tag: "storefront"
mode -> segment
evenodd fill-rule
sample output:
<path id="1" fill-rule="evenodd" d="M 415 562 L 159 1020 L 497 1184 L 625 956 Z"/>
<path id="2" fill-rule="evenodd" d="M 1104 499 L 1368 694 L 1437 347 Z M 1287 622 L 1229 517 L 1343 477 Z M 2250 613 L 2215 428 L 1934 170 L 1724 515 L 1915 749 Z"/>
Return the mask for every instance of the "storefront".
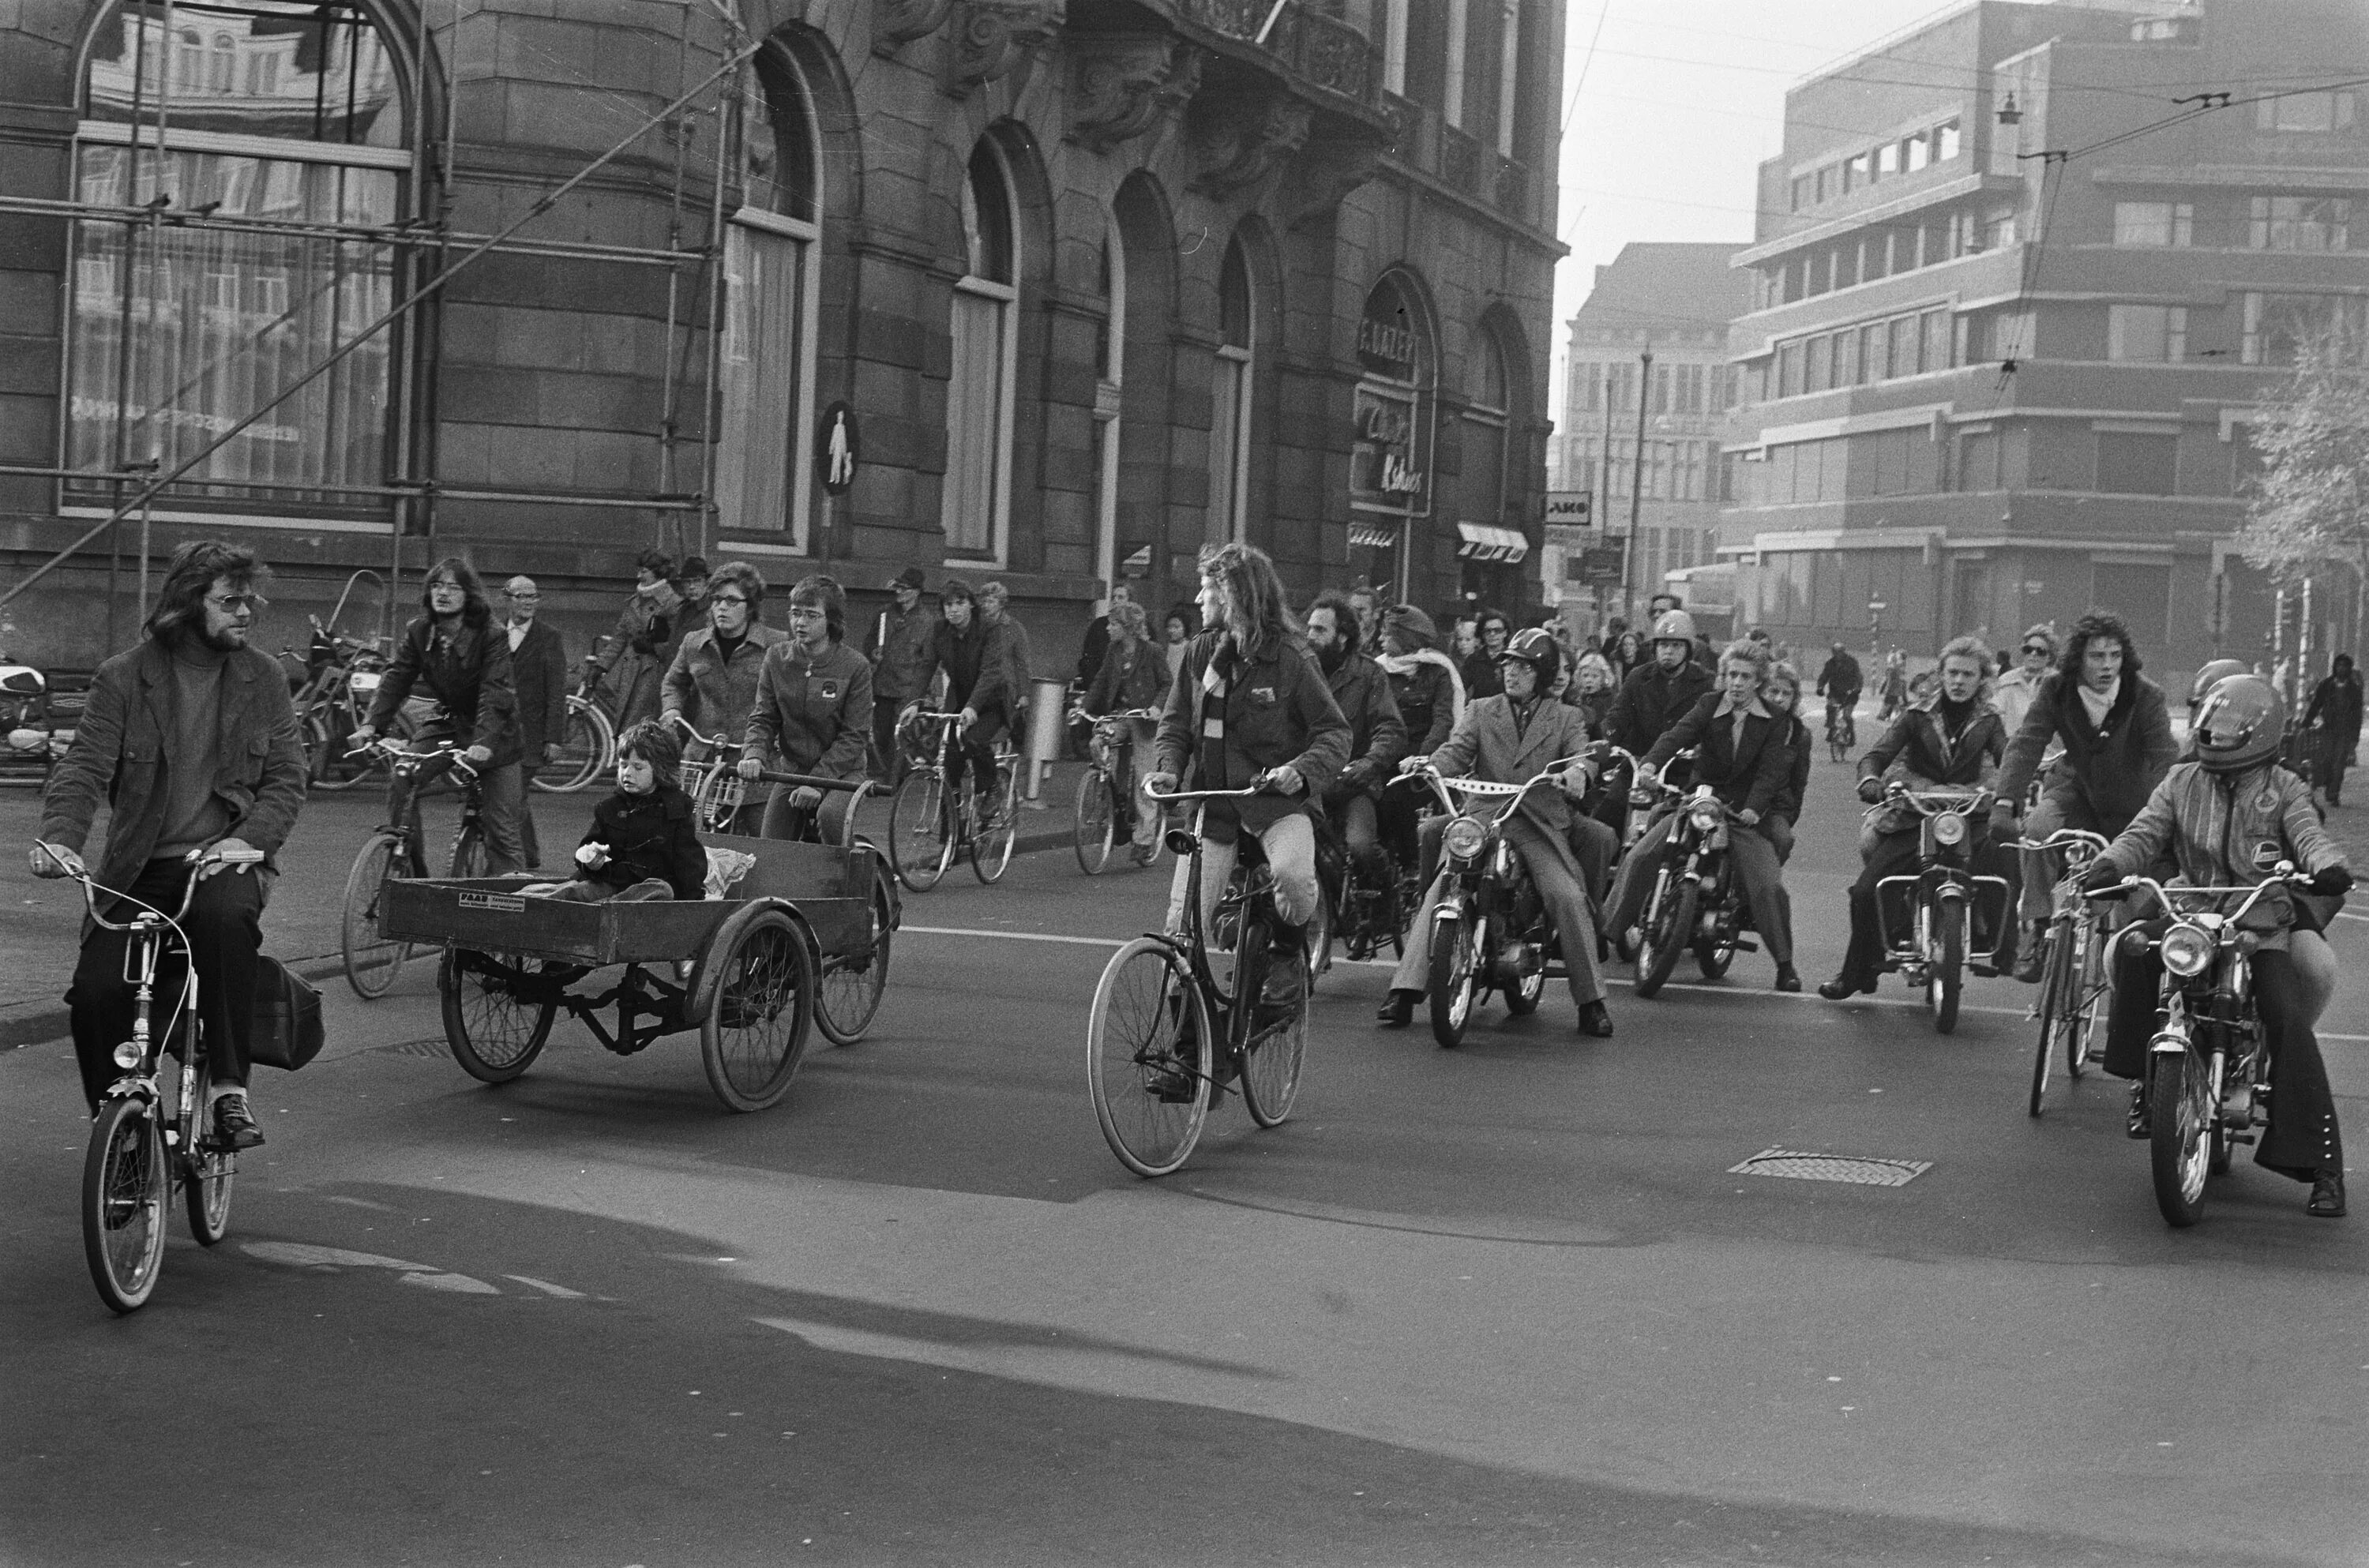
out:
<path id="1" fill-rule="evenodd" d="M 1357 328 L 1358 383 L 1356 389 L 1351 474 L 1350 566 L 1353 573 L 1397 601 L 1407 599 L 1418 532 L 1432 511 L 1430 475 L 1436 421 L 1436 344 L 1421 292 L 1406 273 L 1386 273 L 1367 297 Z"/>

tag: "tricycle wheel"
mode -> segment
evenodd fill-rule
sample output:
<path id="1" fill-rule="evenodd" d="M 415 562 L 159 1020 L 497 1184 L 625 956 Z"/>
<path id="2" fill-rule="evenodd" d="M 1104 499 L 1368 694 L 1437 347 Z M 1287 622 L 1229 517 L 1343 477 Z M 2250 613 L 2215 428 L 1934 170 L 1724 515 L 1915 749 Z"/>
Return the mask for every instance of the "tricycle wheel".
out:
<path id="1" fill-rule="evenodd" d="M 524 969 L 524 961 L 454 948 L 447 950 L 440 965 L 439 984 L 444 1028 L 455 1059 L 471 1076 L 487 1083 L 509 1082 L 525 1070 L 546 1043 L 556 1009 L 549 994 L 552 980 Z"/>
<path id="2" fill-rule="evenodd" d="M 815 1019 L 823 1035 L 835 1045 L 851 1046 L 865 1032 L 876 1013 L 887 979 L 898 907 L 891 876 L 884 860 L 875 857 L 871 918 L 874 940 L 870 946 L 857 953 L 823 956 L 820 980 Z"/>
<path id="3" fill-rule="evenodd" d="M 807 931 L 777 907 L 757 904 L 728 921 L 714 938 L 695 984 L 692 1010 L 700 1021 L 703 1060 L 713 1091 L 727 1106 L 742 1113 L 765 1109 L 784 1099 L 803 1056 L 814 1009 L 816 964 Z"/>

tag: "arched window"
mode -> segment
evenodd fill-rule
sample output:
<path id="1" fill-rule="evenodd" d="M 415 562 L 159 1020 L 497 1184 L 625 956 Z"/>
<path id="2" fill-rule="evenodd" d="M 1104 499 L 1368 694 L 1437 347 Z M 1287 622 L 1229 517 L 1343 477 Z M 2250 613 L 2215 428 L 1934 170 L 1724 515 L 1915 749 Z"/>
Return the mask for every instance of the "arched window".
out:
<path id="1" fill-rule="evenodd" d="M 1009 167 L 991 138 L 982 138 L 974 149 L 960 197 L 967 272 L 955 285 L 951 314 L 951 373 L 947 396 L 947 465 L 942 498 L 942 523 L 951 558 L 1001 563 L 1007 536 L 1018 291 L 1017 218 Z"/>
<path id="2" fill-rule="evenodd" d="M 1206 535 L 1211 542 L 1242 542 L 1247 540 L 1249 467 L 1255 342 L 1253 279 L 1240 235 L 1228 246 L 1220 278 L 1220 342 L 1213 372 L 1209 489 Z"/>
<path id="3" fill-rule="evenodd" d="M 377 239 L 265 227 L 257 220 L 380 229 L 400 223 L 408 201 L 409 128 L 393 48 L 371 12 L 352 1 L 216 0 L 203 13 L 214 36 L 167 26 L 162 5 L 123 5 L 104 17 L 89 50 L 75 148 L 76 194 L 86 204 L 129 210 L 168 196 L 173 212 L 213 207 L 206 221 L 160 229 L 93 217 L 74 225 L 74 288 L 68 306 L 69 402 L 64 435 L 67 512 L 86 511 L 115 495 L 114 473 L 154 460 L 169 471 L 212 444 L 342 348 L 393 305 L 394 247 Z M 190 516 L 235 522 L 244 512 L 386 518 L 391 429 L 397 402 L 388 334 L 381 331 L 210 453 L 165 498 Z M 240 93 L 239 53 L 258 61 Z"/>
<path id="4" fill-rule="evenodd" d="M 1369 292 L 1357 326 L 1356 349 L 1362 373 L 1355 394 L 1356 429 L 1351 465 L 1350 564 L 1353 571 L 1403 600 L 1410 593 L 1413 556 L 1406 535 L 1413 520 L 1429 515 L 1436 383 L 1435 337 L 1425 295 L 1412 275 L 1397 269 L 1385 273 Z"/>
<path id="5" fill-rule="evenodd" d="M 727 532 L 787 532 L 790 548 L 807 548 L 811 488 L 800 461 L 804 432 L 811 429 L 819 259 L 818 137 L 810 93 L 793 58 L 771 50 L 757 59 L 753 86 L 742 97 L 740 203 L 727 228 L 725 315 L 715 486 L 718 527 Z"/>

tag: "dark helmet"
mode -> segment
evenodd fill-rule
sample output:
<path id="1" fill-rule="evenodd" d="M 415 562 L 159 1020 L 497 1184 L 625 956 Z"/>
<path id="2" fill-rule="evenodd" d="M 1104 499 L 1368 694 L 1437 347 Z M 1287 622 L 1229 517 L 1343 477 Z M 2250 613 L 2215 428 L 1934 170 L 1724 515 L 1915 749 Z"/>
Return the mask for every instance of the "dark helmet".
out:
<path id="1" fill-rule="evenodd" d="M 2249 674 L 2226 678 L 2210 691 L 2191 728 L 2199 761 L 2209 773 L 2241 773 L 2276 756 L 2282 738 L 2283 705 L 2274 689 L 2263 679 Z"/>
<path id="2" fill-rule="evenodd" d="M 2219 682 L 2233 676 L 2249 673 L 2249 666 L 2243 661 L 2232 658 L 2221 658 L 2210 662 L 2196 671 L 2188 703 L 2192 713 Z"/>
<path id="3" fill-rule="evenodd" d="M 1516 633 L 1494 660 L 1499 663 L 1517 658 L 1530 665 L 1536 673 L 1539 691 L 1543 692 L 1551 686 L 1561 667 L 1562 648 L 1555 639 L 1542 629 L 1532 627 Z"/>

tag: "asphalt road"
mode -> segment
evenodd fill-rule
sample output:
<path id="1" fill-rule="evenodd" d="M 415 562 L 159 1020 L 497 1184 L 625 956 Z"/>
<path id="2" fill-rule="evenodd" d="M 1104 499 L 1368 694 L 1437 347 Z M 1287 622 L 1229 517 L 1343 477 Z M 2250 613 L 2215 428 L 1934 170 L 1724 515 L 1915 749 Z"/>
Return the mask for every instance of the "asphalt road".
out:
<path id="1" fill-rule="evenodd" d="M 2157 1217 L 2117 1085 L 2088 1080 L 2037 1122 L 2024 1116 L 2028 990 L 1978 980 L 1958 1035 L 1939 1039 L 1898 989 L 1846 1008 L 1770 992 L 1765 958 L 1645 1003 L 1615 990 L 1616 1037 L 1580 1040 L 1564 994 L 1520 1023 L 1493 1006 L 1460 1052 L 1371 1025 L 1384 975 L 1345 966 L 1319 989 L 1309 1082 L 1293 1122 L 1263 1134 L 1230 1107 L 1184 1173 L 1154 1184 L 1124 1173 L 1096 1133 L 1082 1071 L 1085 1005 L 1110 944 L 1157 921 L 1165 876 L 1085 877 L 1049 853 L 984 890 L 959 873 L 908 904 L 889 999 L 867 1040 L 814 1051 L 783 1107 L 735 1117 L 710 1098 L 689 1036 L 619 1059 L 571 1024 L 520 1082 L 488 1090 L 450 1061 L 425 965 L 375 1005 L 330 986 L 331 1050 L 301 1076 L 262 1075 L 256 1099 L 271 1142 L 244 1162 L 229 1241 L 209 1253 L 177 1235 L 152 1305 L 113 1320 L 86 1280 L 74 1211 L 85 1130 L 62 1042 L 0 1055 L 7 1141 L 0 1551 L 8 1564 L 1412 1563 L 2347 1564 L 2369 1562 L 2369 1219 L 2307 1220 L 2300 1187 L 2247 1167 L 2216 1183 L 2203 1225 L 2174 1234 Z M 1850 858 L 1837 769 L 1824 767 L 1793 884 L 1807 977 L 1832 972 Z M 2347 921 L 2329 1054 L 2356 1142 L 2369 1138 L 2369 922 Z M 1771 1148 L 1932 1162 L 1897 1188 L 1730 1174 L 1731 1166 Z"/>

